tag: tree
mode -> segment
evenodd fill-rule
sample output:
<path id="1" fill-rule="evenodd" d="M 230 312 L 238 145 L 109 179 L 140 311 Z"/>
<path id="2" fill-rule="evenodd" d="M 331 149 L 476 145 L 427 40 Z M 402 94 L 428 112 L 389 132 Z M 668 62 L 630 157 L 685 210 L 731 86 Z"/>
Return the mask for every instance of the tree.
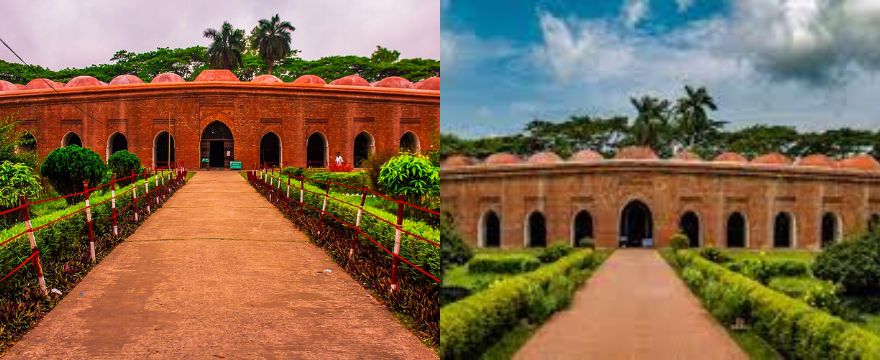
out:
<path id="1" fill-rule="evenodd" d="M 207 53 L 211 67 L 215 69 L 236 69 L 242 65 L 242 53 L 245 49 L 244 31 L 240 29 L 235 29 L 228 22 L 224 22 L 219 31 L 210 27 L 203 32 L 204 37 L 212 40 L 212 44 L 208 48 Z"/>
<path id="2" fill-rule="evenodd" d="M 135 154 L 126 150 L 122 150 L 114 153 L 109 157 L 108 162 L 109 168 L 113 173 L 115 178 L 123 178 L 127 177 L 133 173 L 140 173 L 141 167 L 141 162 L 138 156 Z M 132 181 L 124 181 L 119 183 L 124 186 Z"/>
<path id="3" fill-rule="evenodd" d="M 42 189 L 40 184 L 32 169 L 26 165 L 13 163 L 9 161 L 2 161 L 0 164 L 0 209 L 8 209 L 19 205 L 20 196 L 25 196 L 32 200 Z"/>
<path id="4" fill-rule="evenodd" d="M 406 197 L 410 202 L 421 203 L 423 198 L 427 196 L 438 196 L 440 191 L 439 180 L 439 169 L 431 163 L 429 159 L 422 155 L 405 153 L 396 156 L 382 165 L 378 180 L 383 189 L 394 195 L 400 195 Z"/>
<path id="5" fill-rule="evenodd" d="M 276 61 L 286 58 L 291 52 L 291 33 L 296 29 L 287 21 L 281 21 L 279 15 L 275 14 L 271 19 L 260 19 L 258 25 L 251 31 L 251 48 L 257 51 L 265 63 L 268 69 L 268 73 L 272 74 L 274 65 Z"/>
<path id="6" fill-rule="evenodd" d="M 381 46 L 376 45 L 376 49 L 372 54 L 370 60 L 373 63 L 386 63 L 388 64 L 392 63 L 397 62 L 400 56 L 400 52 L 395 50 L 391 50 Z"/>
<path id="7" fill-rule="evenodd" d="M 46 158 L 40 169 L 41 174 L 49 179 L 50 183 L 59 194 L 66 195 L 83 191 L 83 181 L 87 181 L 90 187 L 96 186 L 100 184 L 108 170 L 98 154 L 89 149 L 74 145 L 54 149 Z M 82 200 L 82 195 L 66 198 L 69 205 Z"/>
<path id="8" fill-rule="evenodd" d="M 676 130 L 680 138 L 681 143 L 687 148 L 691 148 L 696 145 L 705 141 L 712 135 L 716 134 L 725 122 L 716 121 L 709 118 L 707 110 L 716 111 L 717 107 L 714 100 L 708 93 L 704 86 L 695 90 L 691 86 L 685 85 L 685 96 L 677 100 L 674 110 L 677 122 L 676 126 Z"/>
<path id="9" fill-rule="evenodd" d="M 668 124 L 669 101 L 650 96 L 644 96 L 640 98 L 631 98 L 631 103 L 636 109 L 638 113 L 631 128 L 631 133 L 636 145 L 647 146 L 656 149 L 660 146 L 663 134 Z"/>

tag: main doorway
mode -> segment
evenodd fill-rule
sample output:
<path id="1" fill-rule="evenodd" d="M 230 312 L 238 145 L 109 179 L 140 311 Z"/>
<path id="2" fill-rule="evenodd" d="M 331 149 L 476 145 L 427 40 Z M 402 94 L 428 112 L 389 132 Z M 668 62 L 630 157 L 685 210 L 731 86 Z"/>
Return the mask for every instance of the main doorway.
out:
<path id="1" fill-rule="evenodd" d="M 625 206 L 621 214 L 619 245 L 622 247 L 648 247 L 653 246 L 653 224 L 651 212 L 646 204 L 638 200 L 633 200 Z"/>
<path id="2" fill-rule="evenodd" d="M 202 133 L 201 142 L 200 168 L 228 168 L 230 161 L 234 161 L 234 142 L 232 133 L 228 126 L 219 121 L 214 121 L 207 126 Z"/>

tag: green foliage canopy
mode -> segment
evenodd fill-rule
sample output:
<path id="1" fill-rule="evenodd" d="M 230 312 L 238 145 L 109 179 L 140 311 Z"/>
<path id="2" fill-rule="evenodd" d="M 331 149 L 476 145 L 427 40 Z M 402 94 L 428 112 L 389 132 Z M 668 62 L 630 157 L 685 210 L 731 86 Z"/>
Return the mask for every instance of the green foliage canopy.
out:
<path id="1" fill-rule="evenodd" d="M 92 150 L 74 145 L 54 149 L 46 158 L 41 167 L 41 174 L 47 178 L 55 190 L 60 194 L 65 195 L 83 191 L 83 181 L 87 181 L 91 187 L 100 184 L 104 176 L 108 172 L 108 168 L 101 159 L 99 155 Z M 70 196 L 67 203 L 75 203 L 78 199 Z"/>
<path id="2" fill-rule="evenodd" d="M 24 196 L 33 199 L 42 189 L 40 184 L 32 169 L 26 165 L 22 164 L 18 164 L 8 161 L 3 161 L 0 165 L 0 209 L 14 207 L 18 205 L 20 196 Z"/>
<path id="3" fill-rule="evenodd" d="M 426 196 L 432 196 L 439 195 L 439 168 L 433 165 L 428 158 L 422 155 L 405 153 L 394 157 L 382 166 L 378 179 L 383 189 L 394 195 L 401 195 L 411 199 L 419 199 Z"/>

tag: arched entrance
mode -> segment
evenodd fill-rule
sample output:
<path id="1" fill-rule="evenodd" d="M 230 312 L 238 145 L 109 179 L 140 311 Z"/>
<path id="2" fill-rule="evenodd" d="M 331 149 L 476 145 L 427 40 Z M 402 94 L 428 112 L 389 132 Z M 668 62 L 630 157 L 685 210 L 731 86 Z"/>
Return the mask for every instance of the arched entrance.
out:
<path id="1" fill-rule="evenodd" d="M 546 241 L 547 234 L 546 233 L 546 220 L 542 213 L 535 211 L 530 214 L 527 219 L 526 236 L 527 247 L 545 247 L 547 242 Z"/>
<path id="2" fill-rule="evenodd" d="M 355 139 L 354 144 L 354 155 L 353 162 L 354 166 L 359 168 L 362 167 L 362 163 L 369 158 L 370 154 L 374 151 L 374 138 L 367 132 L 365 131 L 358 134 Z"/>
<path id="3" fill-rule="evenodd" d="M 824 248 L 832 245 L 841 238 L 839 220 L 835 213 L 827 212 L 822 216 L 821 231 L 821 247 Z"/>
<path id="4" fill-rule="evenodd" d="M 869 232 L 872 232 L 880 230 L 880 214 L 871 214 L 868 220 L 868 223 L 867 228 Z"/>
<path id="5" fill-rule="evenodd" d="M 744 216 L 738 212 L 734 212 L 728 217 L 727 224 L 727 248 L 742 248 L 746 246 L 747 225 Z"/>
<path id="6" fill-rule="evenodd" d="M 481 227 L 482 227 L 480 235 L 481 237 L 480 244 L 484 247 L 491 247 L 495 248 L 500 247 L 501 230 L 500 223 L 500 219 L 496 213 L 490 210 L 483 217 Z"/>
<path id="7" fill-rule="evenodd" d="M 19 141 L 19 148 L 23 151 L 36 151 L 37 145 L 36 139 L 32 133 L 28 132 L 24 132 L 21 137 Z"/>
<path id="8" fill-rule="evenodd" d="M 268 167 L 279 167 L 281 164 L 281 145 L 280 138 L 273 132 L 268 132 L 261 138 L 260 145 L 260 163 Z"/>
<path id="9" fill-rule="evenodd" d="M 593 219 L 590 213 L 586 210 L 582 210 L 575 215 L 572 231 L 572 242 L 573 246 L 583 246 L 592 241 L 594 237 L 593 230 Z"/>
<path id="10" fill-rule="evenodd" d="M 653 223 L 651 211 L 646 204 L 638 200 L 633 200 L 626 205 L 622 211 L 619 230 L 620 234 L 619 239 L 620 246 L 625 247 L 632 247 L 653 246 Z"/>
<path id="11" fill-rule="evenodd" d="M 325 136 L 319 132 L 315 132 L 307 139 L 307 167 L 312 167 L 323 168 L 327 166 L 327 144 Z"/>
<path id="12" fill-rule="evenodd" d="M 163 131 L 158 134 L 154 140 L 153 156 L 154 155 L 153 161 L 154 167 L 158 168 L 167 167 L 175 161 L 175 144 L 174 137 L 169 135 L 168 131 Z"/>
<path id="13" fill-rule="evenodd" d="M 681 217 L 679 225 L 680 231 L 689 239 L 689 247 L 693 248 L 700 247 L 700 225 L 698 216 L 692 211 L 688 211 Z"/>
<path id="14" fill-rule="evenodd" d="M 203 129 L 201 140 L 201 149 L 200 164 L 202 168 L 228 168 L 230 161 L 234 160 L 234 142 L 232 133 L 229 127 L 221 121 L 213 121 Z"/>
<path id="15" fill-rule="evenodd" d="M 122 133 L 117 132 L 112 134 L 108 140 L 107 151 L 107 159 L 113 154 L 119 151 L 126 150 L 128 149 L 128 145 L 126 137 Z"/>
<path id="16" fill-rule="evenodd" d="M 774 247 L 779 248 L 787 248 L 792 246 L 793 240 L 793 222 L 791 217 L 788 213 L 782 212 L 775 217 L 774 224 L 774 234 L 773 238 L 774 242 Z"/>
<path id="17" fill-rule="evenodd" d="M 405 152 L 418 153 L 420 150 L 420 146 L 419 141 L 416 135 L 412 132 L 407 132 L 400 138 L 400 151 Z"/>
<path id="18" fill-rule="evenodd" d="M 76 145 L 82 147 L 82 142 L 80 136 L 73 132 L 69 132 L 63 137 L 62 141 L 62 145 L 63 147 L 67 146 Z"/>

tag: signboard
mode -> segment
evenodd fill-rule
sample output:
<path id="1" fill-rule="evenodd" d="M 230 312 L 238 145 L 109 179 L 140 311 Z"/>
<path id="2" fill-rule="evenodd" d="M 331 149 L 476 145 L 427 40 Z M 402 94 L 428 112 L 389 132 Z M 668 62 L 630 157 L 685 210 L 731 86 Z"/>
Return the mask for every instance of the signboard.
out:
<path id="1" fill-rule="evenodd" d="M 242 165 L 241 161 L 231 161 L 230 164 L 230 169 L 233 170 L 240 170 L 242 169 Z"/>

